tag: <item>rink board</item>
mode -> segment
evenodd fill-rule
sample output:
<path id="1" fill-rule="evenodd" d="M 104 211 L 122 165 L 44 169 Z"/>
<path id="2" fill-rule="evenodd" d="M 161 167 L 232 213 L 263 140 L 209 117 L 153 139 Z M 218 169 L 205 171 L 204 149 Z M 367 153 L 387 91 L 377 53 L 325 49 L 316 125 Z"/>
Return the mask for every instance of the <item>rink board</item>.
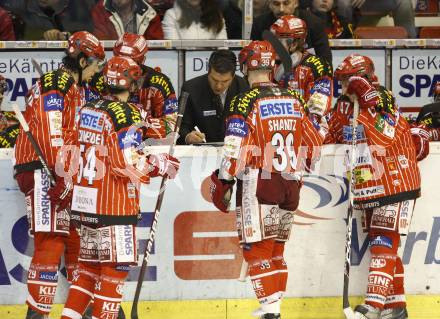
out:
<path id="1" fill-rule="evenodd" d="M 237 244 L 234 213 L 224 214 L 217 211 L 203 196 L 208 190 L 206 179 L 218 164 L 219 149 L 212 147 L 183 147 L 176 147 L 176 153 L 182 163 L 177 179 L 168 183 L 159 223 L 156 242 L 141 295 L 141 300 L 177 300 L 253 298 L 250 282 L 242 283 L 237 281 L 242 260 Z M 286 259 L 289 266 L 288 297 L 314 297 L 341 296 L 343 275 L 346 203 L 346 187 L 342 179 L 344 148 L 331 145 L 324 147 L 321 161 L 314 175 L 307 176 L 301 192 L 300 210 L 308 215 L 296 218 L 293 233 L 286 250 Z M 440 251 L 439 247 L 440 229 L 440 214 L 438 202 L 440 191 L 440 173 L 438 166 L 440 159 L 440 143 L 431 143 L 431 155 L 420 164 L 422 175 L 422 198 L 417 201 L 415 215 L 407 241 L 402 243 L 401 252 L 407 273 L 406 290 L 409 295 L 440 295 Z M 26 296 L 26 270 L 29 265 L 33 247 L 28 235 L 23 196 L 12 177 L 11 151 L 2 150 L 0 159 L 0 207 L 2 207 L 0 241 L 0 304 L 23 304 Z M 353 223 L 353 247 L 350 294 L 356 296 L 364 294 L 367 269 L 367 243 L 359 225 L 359 217 L 356 213 Z M 149 231 L 159 180 L 142 189 L 141 210 L 144 216 L 137 229 L 142 248 Z M 138 268 L 134 268 L 125 287 L 124 300 L 132 300 L 135 288 Z M 61 275 L 61 284 L 55 302 L 63 303 L 66 292 L 66 281 Z"/>

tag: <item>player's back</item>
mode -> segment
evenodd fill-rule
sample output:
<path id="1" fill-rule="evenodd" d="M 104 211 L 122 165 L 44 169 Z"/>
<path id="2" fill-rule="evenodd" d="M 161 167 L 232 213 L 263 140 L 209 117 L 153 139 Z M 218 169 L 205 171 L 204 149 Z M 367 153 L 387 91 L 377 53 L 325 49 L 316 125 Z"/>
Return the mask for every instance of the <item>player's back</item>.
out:
<path id="1" fill-rule="evenodd" d="M 138 213 L 139 202 L 138 195 L 135 185 L 130 178 L 130 170 L 135 153 L 135 148 L 140 144 L 142 137 L 142 131 L 135 125 L 141 122 L 140 113 L 136 107 L 128 103 L 106 100 L 101 100 L 88 103 L 82 108 L 79 115 L 78 132 L 78 142 L 80 149 L 79 169 L 77 174 L 74 178 L 74 190 L 72 202 L 72 210 L 84 214 L 120 216 L 134 216 Z"/>
<path id="2" fill-rule="evenodd" d="M 75 83 L 74 79 L 69 73 L 62 69 L 58 69 L 44 74 L 35 84 L 29 92 L 26 101 L 26 108 L 24 115 L 29 125 L 30 131 L 36 140 L 50 168 L 55 165 L 57 150 L 62 146 L 72 142 L 71 138 L 75 123 L 75 115 L 76 109 L 82 102 L 80 95 L 80 90 Z M 22 130 L 17 138 L 15 155 L 17 164 L 19 165 L 37 162 L 38 159 L 31 145 Z"/>
<path id="3" fill-rule="evenodd" d="M 264 85 L 239 95 L 232 101 L 227 120 L 227 128 L 226 135 L 245 138 L 241 146 L 247 149 L 239 151 L 246 157 L 241 157 L 241 165 L 245 164 L 254 168 L 261 168 L 267 171 L 279 173 L 284 172 L 294 172 L 297 168 L 298 158 L 300 147 L 303 143 L 304 136 L 311 133 L 314 129 L 304 112 L 304 102 L 302 98 L 297 92 L 272 85 Z"/>

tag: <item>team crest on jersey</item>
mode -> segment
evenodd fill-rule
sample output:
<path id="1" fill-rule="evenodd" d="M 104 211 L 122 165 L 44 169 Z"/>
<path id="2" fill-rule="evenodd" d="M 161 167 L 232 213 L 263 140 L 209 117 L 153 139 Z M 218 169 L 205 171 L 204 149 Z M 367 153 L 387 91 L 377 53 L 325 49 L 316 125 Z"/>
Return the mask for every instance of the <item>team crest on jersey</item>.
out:
<path id="1" fill-rule="evenodd" d="M 301 112 L 295 110 L 292 101 L 293 100 L 275 99 L 273 100 L 265 100 L 260 103 L 259 107 L 260 111 L 260 115 L 262 119 L 274 117 L 296 117 L 301 118 Z"/>
<path id="2" fill-rule="evenodd" d="M 141 133 L 137 131 L 133 130 L 126 130 L 128 131 L 123 131 L 118 134 L 118 141 L 120 149 L 124 149 L 132 147 L 136 147 L 140 145 L 142 138 Z"/>
<path id="3" fill-rule="evenodd" d="M 44 111 L 62 111 L 64 107 L 64 98 L 56 93 L 52 93 L 45 96 L 44 95 L 43 101 Z"/>
<path id="4" fill-rule="evenodd" d="M 331 86 L 331 84 L 330 79 L 323 79 L 315 83 L 315 84 L 311 90 L 311 94 L 312 94 L 316 92 L 321 93 L 327 96 L 330 96 L 331 94 L 330 90 Z"/>
<path id="5" fill-rule="evenodd" d="M 177 112 L 178 108 L 178 103 L 176 98 L 170 98 L 166 100 L 164 104 L 164 114 L 166 115 L 171 114 Z"/>
<path id="6" fill-rule="evenodd" d="M 226 131 L 226 135 L 233 135 L 241 137 L 247 136 L 248 134 L 248 126 L 244 120 L 239 118 L 233 118 L 228 121 L 228 123 Z"/>
<path id="7" fill-rule="evenodd" d="M 103 131 L 104 121 L 104 117 L 103 113 L 94 111 L 87 108 L 85 108 L 81 111 L 80 116 L 80 127 L 92 130 L 96 132 L 101 132 Z"/>

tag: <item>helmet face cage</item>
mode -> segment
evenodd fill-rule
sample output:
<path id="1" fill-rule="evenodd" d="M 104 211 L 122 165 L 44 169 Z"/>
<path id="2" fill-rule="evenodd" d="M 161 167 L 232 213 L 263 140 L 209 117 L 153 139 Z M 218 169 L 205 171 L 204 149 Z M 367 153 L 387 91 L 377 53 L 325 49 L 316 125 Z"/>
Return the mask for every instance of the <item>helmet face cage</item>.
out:
<path id="1" fill-rule="evenodd" d="M 360 76 L 365 78 L 371 82 L 377 80 L 377 78 L 374 73 L 374 65 L 372 61 L 369 57 L 356 54 L 354 54 L 345 58 L 335 71 L 334 74 L 337 80 L 341 81 L 346 80 L 353 76 Z"/>
<path id="2" fill-rule="evenodd" d="M 124 33 L 114 45 L 113 52 L 115 56 L 125 56 L 130 58 L 140 65 L 144 64 L 145 60 L 145 56 L 148 50 L 147 42 L 143 36 L 131 33 Z"/>
<path id="3" fill-rule="evenodd" d="M 136 62 L 131 59 L 127 57 L 112 57 L 107 63 L 104 69 L 103 73 L 105 82 L 110 88 L 125 89 L 127 90 L 130 89 L 133 83 L 138 84 L 137 82 L 142 78 L 142 71 L 140 67 Z"/>
<path id="4" fill-rule="evenodd" d="M 271 32 L 275 34 L 278 38 L 287 38 L 292 40 L 295 39 L 301 40 L 299 41 L 304 44 L 307 36 L 307 26 L 305 21 L 292 15 L 287 15 L 279 18 L 271 27 Z"/>
<path id="5" fill-rule="evenodd" d="M 244 73 L 248 71 L 259 70 L 273 70 L 275 64 L 275 60 L 276 54 L 271 44 L 267 41 L 253 41 L 241 50 L 239 56 L 239 60 L 242 72 Z"/>
<path id="6" fill-rule="evenodd" d="M 69 38 L 66 53 L 70 56 L 74 58 L 78 57 L 79 54 L 82 53 L 88 58 L 93 58 L 99 60 L 104 60 L 105 56 L 104 49 L 97 38 L 92 34 L 86 31 L 80 31 L 76 32 Z"/>

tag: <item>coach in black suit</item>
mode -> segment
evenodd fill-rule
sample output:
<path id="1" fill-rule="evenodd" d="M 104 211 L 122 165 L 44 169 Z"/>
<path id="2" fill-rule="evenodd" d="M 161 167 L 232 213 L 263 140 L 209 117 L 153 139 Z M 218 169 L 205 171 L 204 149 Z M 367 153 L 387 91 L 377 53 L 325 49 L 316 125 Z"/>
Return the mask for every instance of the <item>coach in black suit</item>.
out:
<path id="1" fill-rule="evenodd" d="M 181 91 L 189 93 L 188 99 L 179 133 L 178 144 L 190 144 L 208 142 L 222 142 L 224 139 L 225 128 L 224 119 L 224 108 L 228 107 L 234 96 L 249 89 L 248 82 L 235 74 L 236 66 L 236 56 L 231 50 L 217 50 L 212 53 L 209 60 L 208 73 L 184 82 Z M 196 126 L 200 131 L 199 133 L 195 128 Z"/>

